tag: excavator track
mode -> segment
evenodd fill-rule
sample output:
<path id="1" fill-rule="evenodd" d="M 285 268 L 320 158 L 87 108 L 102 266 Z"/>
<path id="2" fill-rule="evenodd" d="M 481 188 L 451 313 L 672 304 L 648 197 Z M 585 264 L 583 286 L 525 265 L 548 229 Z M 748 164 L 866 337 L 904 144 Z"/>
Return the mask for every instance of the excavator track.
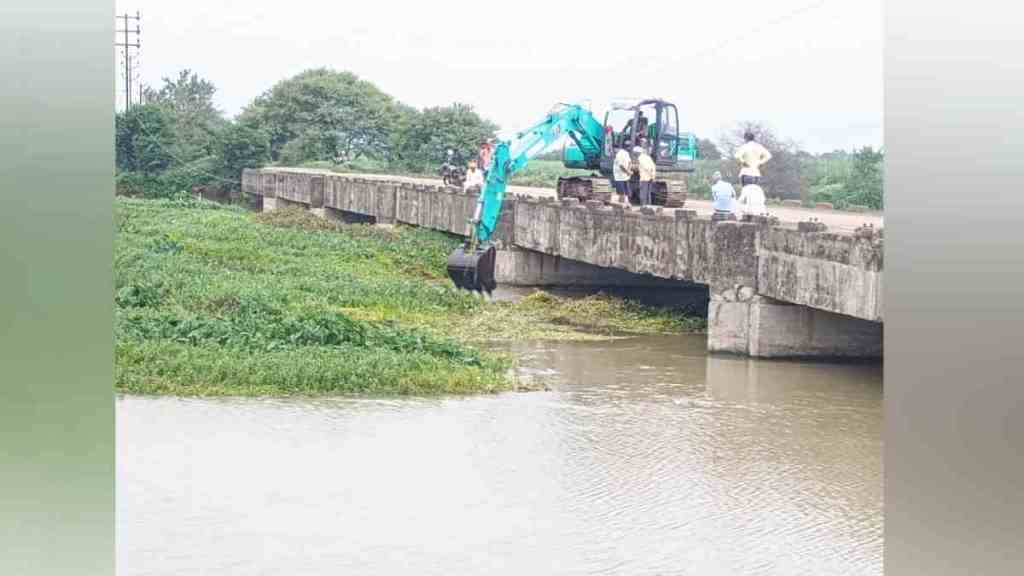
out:
<path id="1" fill-rule="evenodd" d="M 670 208 L 679 208 L 684 206 L 687 198 L 688 192 L 687 183 L 685 179 L 679 179 L 677 180 L 657 180 L 653 196 L 653 204 Z"/>
<path id="2" fill-rule="evenodd" d="M 559 178 L 557 188 L 558 198 L 576 198 L 581 202 L 596 200 L 606 203 L 610 203 L 613 195 L 611 184 L 606 177 L 568 177 L 566 178 Z M 669 208 L 678 208 L 684 206 L 688 196 L 688 188 L 685 179 L 676 180 L 657 180 L 654 187 L 652 201 L 653 205 Z"/>
<path id="3" fill-rule="evenodd" d="M 557 186 L 557 195 L 559 199 L 568 198 L 577 198 L 581 203 L 590 200 L 596 200 L 604 202 L 610 202 L 612 195 L 612 188 L 607 178 L 601 177 L 560 177 Z"/>

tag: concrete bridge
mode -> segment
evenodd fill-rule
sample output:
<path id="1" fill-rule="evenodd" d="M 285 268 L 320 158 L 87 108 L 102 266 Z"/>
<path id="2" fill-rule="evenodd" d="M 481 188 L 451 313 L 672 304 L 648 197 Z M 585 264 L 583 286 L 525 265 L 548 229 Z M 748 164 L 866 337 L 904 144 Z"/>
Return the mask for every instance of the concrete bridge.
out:
<path id="1" fill-rule="evenodd" d="M 883 314 L 882 301 L 883 243 L 880 229 L 824 231 L 820 222 L 792 222 L 765 220 L 754 222 L 714 221 L 689 209 L 635 208 L 534 197 L 512 188 L 494 237 L 499 246 L 498 283 L 522 285 L 707 285 L 710 296 L 708 308 L 708 350 L 762 357 L 881 358 Z M 306 169 L 267 168 L 242 172 L 243 193 L 265 211 L 291 205 L 305 207 L 326 218 L 409 224 L 468 237 L 477 195 L 425 182 L 394 177 L 345 175 Z"/>

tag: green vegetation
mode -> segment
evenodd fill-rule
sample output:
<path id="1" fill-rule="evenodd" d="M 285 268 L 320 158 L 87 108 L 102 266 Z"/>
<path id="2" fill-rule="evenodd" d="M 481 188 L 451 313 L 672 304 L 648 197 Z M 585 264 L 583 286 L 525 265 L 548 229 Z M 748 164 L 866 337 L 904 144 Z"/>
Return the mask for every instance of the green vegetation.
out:
<path id="1" fill-rule="evenodd" d="M 855 205 L 875 209 L 882 209 L 884 205 L 883 183 L 884 157 L 882 152 L 866 147 L 851 154 L 841 152 L 831 154 L 813 163 L 809 162 L 806 167 L 809 183 L 811 201 L 832 203 L 841 210 Z"/>
<path id="2" fill-rule="evenodd" d="M 117 384 L 120 389 L 136 392 L 275 394 L 279 393 L 370 392 L 418 393 L 487 391 L 507 387 L 507 360 L 482 354 L 446 338 L 392 322 L 365 322 L 347 313 L 349 308 L 372 308 L 394 318 L 471 308 L 471 300 L 415 277 L 437 277 L 437 270 L 423 270 L 421 263 L 444 258 L 452 243 L 425 231 L 407 230 L 397 235 L 364 227 L 347 234 L 274 228 L 254 223 L 245 212 L 199 202 L 119 200 L 117 206 L 116 292 Z"/>
<path id="3" fill-rule="evenodd" d="M 394 132 L 394 150 L 389 164 L 402 170 L 411 170 L 436 174 L 441 162 L 445 157 L 447 148 L 455 150 L 465 159 L 474 158 L 482 142 L 494 136 L 498 127 L 493 123 L 482 119 L 468 106 L 456 103 L 450 106 L 427 108 L 420 112 L 407 111 L 400 115 L 399 123 Z"/>
<path id="4" fill-rule="evenodd" d="M 215 87 L 186 69 L 175 79 L 164 78 L 164 86 L 159 90 L 147 90 L 145 97 L 147 103 L 118 114 L 115 119 L 115 141 L 118 194 L 131 196 L 170 197 L 198 186 L 235 188 L 242 169 L 263 166 L 270 160 L 269 135 L 262 128 L 227 122 L 212 103 Z"/>
<path id="5" fill-rule="evenodd" d="M 452 287 L 445 273 L 446 256 L 458 241 L 440 233 L 417 228 L 334 224 L 296 208 L 255 215 L 238 208 L 183 197 L 157 200 L 116 199 L 115 293 L 116 385 L 123 392 L 187 395 L 386 394 L 474 393 L 507 390 L 518 385 L 511 371 L 513 359 L 478 348 L 481 341 L 498 339 L 597 338 L 626 333 L 670 333 L 701 328 L 701 323 L 674 313 L 648 309 L 603 296 L 571 301 L 538 293 L 518 303 L 489 303 Z"/>
<path id="6" fill-rule="evenodd" d="M 596 294 L 577 299 L 557 297 L 539 290 L 517 302 L 497 302 L 487 307 L 482 314 L 466 316 L 452 328 L 452 333 L 465 341 L 474 342 L 500 341 L 573 340 L 598 340 L 642 334 L 676 334 L 686 332 L 702 332 L 706 327 L 705 319 L 645 307 L 629 301 L 602 294 Z"/>
<path id="7" fill-rule="evenodd" d="M 320 68 L 307 70 L 279 82 L 253 100 L 235 119 L 227 120 L 213 104 L 214 86 L 186 69 L 175 79 L 165 78 L 161 90 L 147 90 L 144 103 L 116 116 L 117 180 L 120 195 L 166 198 L 199 186 L 237 193 L 241 171 L 274 163 L 293 166 L 311 162 L 354 171 L 425 173 L 435 174 L 450 147 L 466 158 L 474 157 L 481 141 L 494 135 L 497 127 L 464 104 L 418 110 L 404 104 L 353 74 Z"/>
<path id="8" fill-rule="evenodd" d="M 529 163 L 521 170 L 512 176 L 509 183 L 513 185 L 555 188 L 559 177 L 585 176 L 595 173 L 589 170 L 567 169 L 559 158 L 558 160 L 534 160 Z"/>

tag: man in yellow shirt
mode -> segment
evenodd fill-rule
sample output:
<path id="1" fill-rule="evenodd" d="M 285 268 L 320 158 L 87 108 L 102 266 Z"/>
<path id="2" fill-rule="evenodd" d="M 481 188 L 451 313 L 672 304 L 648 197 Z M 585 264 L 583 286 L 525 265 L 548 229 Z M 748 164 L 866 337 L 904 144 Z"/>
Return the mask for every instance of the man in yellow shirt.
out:
<path id="1" fill-rule="evenodd" d="M 656 173 L 656 166 L 654 161 L 644 148 L 638 146 L 633 149 L 638 156 L 637 165 L 637 170 L 639 177 L 639 188 L 638 193 L 641 205 L 650 205 L 652 202 L 652 188 Z"/>
<path id="2" fill-rule="evenodd" d="M 745 143 L 736 150 L 735 159 L 739 161 L 742 167 L 740 173 L 740 183 L 742 187 L 749 184 L 760 184 L 761 175 L 760 168 L 766 162 L 771 159 L 772 155 L 765 147 L 755 141 L 753 133 L 747 131 L 744 135 Z"/>

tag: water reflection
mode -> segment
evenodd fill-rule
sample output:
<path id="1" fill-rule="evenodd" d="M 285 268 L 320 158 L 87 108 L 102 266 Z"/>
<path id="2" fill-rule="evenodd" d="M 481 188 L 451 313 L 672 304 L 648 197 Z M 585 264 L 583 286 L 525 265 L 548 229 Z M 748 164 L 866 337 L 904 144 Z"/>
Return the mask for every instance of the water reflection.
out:
<path id="1" fill-rule="evenodd" d="M 583 574 L 881 574 L 881 370 L 870 366 L 833 366 L 706 356 L 703 337 L 634 338 L 606 343 L 534 343 L 509 346 L 521 359 L 524 371 L 550 379 L 552 391 L 466 398 L 379 400 L 188 400 L 125 398 L 118 401 L 119 574 L 394 573 Z"/>

